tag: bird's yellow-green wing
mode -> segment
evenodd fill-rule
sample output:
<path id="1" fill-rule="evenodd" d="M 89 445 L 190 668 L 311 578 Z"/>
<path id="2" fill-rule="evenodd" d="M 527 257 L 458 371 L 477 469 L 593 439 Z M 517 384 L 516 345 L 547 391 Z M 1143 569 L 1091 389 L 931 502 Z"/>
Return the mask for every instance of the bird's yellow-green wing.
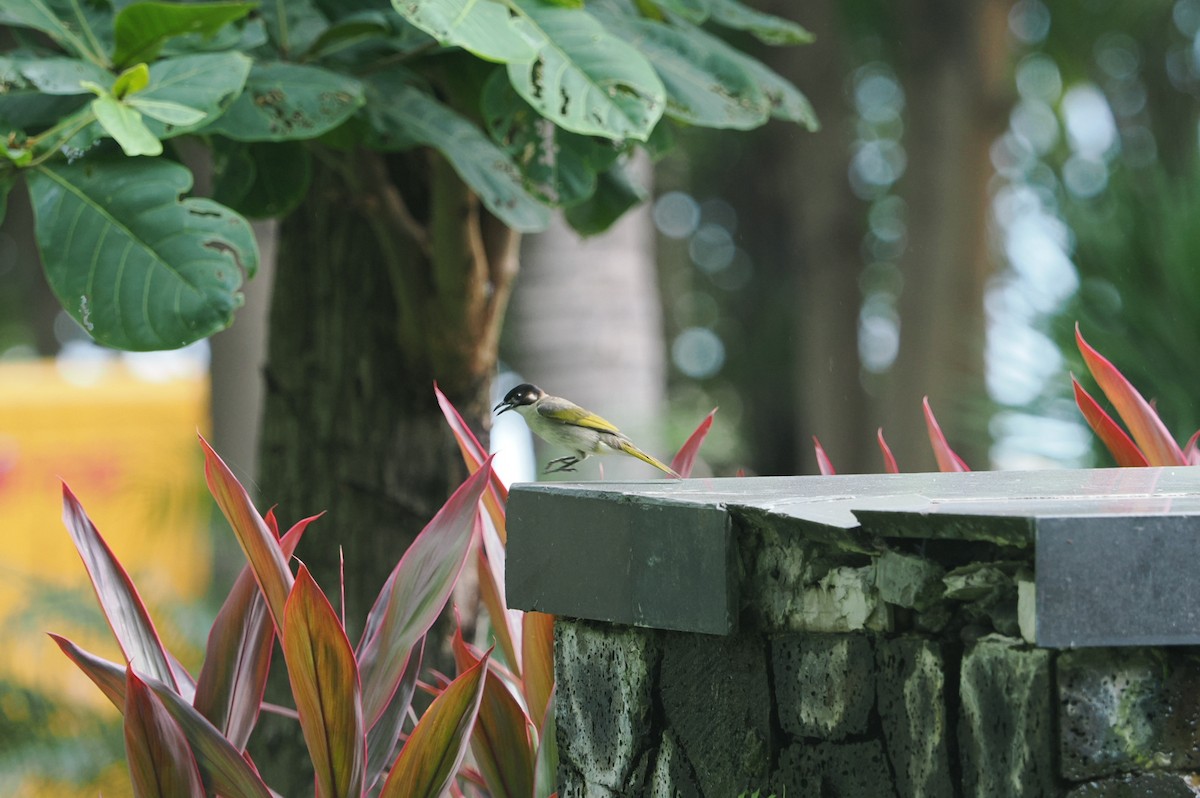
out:
<path id="1" fill-rule="evenodd" d="M 547 397 L 537 402 L 537 413 L 544 418 L 565 424 L 571 424 L 620 435 L 618 428 L 603 418 L 567 400 L 555 397 Z"/>

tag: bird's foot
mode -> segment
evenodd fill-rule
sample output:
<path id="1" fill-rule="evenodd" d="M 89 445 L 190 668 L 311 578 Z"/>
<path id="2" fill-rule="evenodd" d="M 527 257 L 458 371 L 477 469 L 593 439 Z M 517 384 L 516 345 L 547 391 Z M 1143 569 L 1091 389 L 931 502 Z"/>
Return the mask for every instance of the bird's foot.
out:
<path id="1" fill-rule="evenodd" d="M 582 459 L 576 456 L 567 456 L 548 461 L 544 473 L 549 474 L 551 473 L 575 471 L 574 466 Z M 557 468 L 550 467 L 558 464 Z"/>

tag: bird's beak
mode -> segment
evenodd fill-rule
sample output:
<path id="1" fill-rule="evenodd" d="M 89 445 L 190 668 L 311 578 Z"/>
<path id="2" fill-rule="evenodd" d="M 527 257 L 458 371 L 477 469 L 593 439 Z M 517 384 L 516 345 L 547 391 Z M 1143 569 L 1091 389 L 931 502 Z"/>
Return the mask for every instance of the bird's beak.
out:
<path id="1" fill-rule="evenodd" d="M 496 414 L 504 414 L 502 413 L 513 409 L 514 405 L 502 401 L 493 408 L 493 412 L 500 411 Z"/>

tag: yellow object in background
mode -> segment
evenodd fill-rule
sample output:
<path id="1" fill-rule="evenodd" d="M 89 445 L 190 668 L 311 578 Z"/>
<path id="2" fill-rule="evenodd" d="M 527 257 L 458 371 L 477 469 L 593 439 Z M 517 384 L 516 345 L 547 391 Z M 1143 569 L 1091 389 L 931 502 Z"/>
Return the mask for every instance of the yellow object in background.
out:
<path id="1" fill-rule="evenodd" d="M 101 361 L 0 362 L 0 680 L 44 692 L 55 704 L 101 708 L 119 717 L 97 688 L 62 654 L 45 632 L 61 633 L 93 652 L 120 662 L 120 653 L 107 629 L 72 620 L 72 616 L 101 617 L 83 565 L 61 520 L 61 479 L 69 485 L 138 588 L 167 646 L 187 665 L 196 666 L 200 652 L 166 624 L 166 617 L 155 609 L 200 600 L 210 584 L 211 550 L 208 529 L 209 502 L 203 480 L 203 461 L 196 434 L 208 426 L 208 377 L 199 368 L 189 375 L 147 382 L 116 357 Z M 0 713 L 4 712 L 4 694 L 0 684 Z"/>

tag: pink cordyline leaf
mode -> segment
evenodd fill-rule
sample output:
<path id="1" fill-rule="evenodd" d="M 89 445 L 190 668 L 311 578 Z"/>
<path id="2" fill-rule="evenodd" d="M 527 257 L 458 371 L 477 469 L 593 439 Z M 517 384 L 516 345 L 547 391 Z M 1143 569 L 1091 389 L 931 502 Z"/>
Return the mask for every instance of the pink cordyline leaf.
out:
<path id="1" fill-rule="evenodd" d="M 477 571 L 480 597 L 489 617 L 496 640 L 506 662 L 518 673 L 522 670 L 519 650 L 521 613 L 507 608 L 504 580 L 506 551 L 492 528 L 485 523 L 483 533 L 483 545 L 477 550 Z"/>
<path id="2" fill-rule="evenodd" d="M 126 756 L 135 798 L 204 798 L 205 792 L 198 766 L 182 730 L 169 713 L 161 701 L 134 672 L 133 668 L 128 668 L 125 688 L 124 731 Z"/>
<path id="3" fill-rule="evenodd" d="M 1198 447 L 1198 441 L 1200 441 L 1200 429 L 1189 438 L 1184 450 L 1184 455 L 1186 460 L 1189 465 L 1200 465 L 1200 447 Z"/>
<path id="4" fill-rule="evenodd" d="M 127 661 L 136 662 L 139 669 L 179 692 L 179 686 L 153 623 L 133 583 L 68 486 L 62 483 L 63 521 L 86 568 L 102 610 Z"/>
<path id="5" fill-rule="evenodd" d="M 713 408 L 701 422 L 681 447 L 670 463 L 671 468 L 683 478 L 690 477 L 701 446 L 712 426 L 717 408 Z"/>
<path id="6" fill-rule="evenodd" d="M 194 707 L 216 726 L 237 749 L 244 750 L 258 717 L 267 680 L 276 629 L 269 618 L 265 601 L 250 568 L 247 564 L 242 569 L 215 620 L 209 634 L 204 662 L 197 684 Z M 298 521 L 280 540 L 280 548 L 285 557 L 290 558 L 309 524 L 320 515 Z M 269 512 L 265 520 L 274 535 L 277 531 L 273 513 Z"/>
<path id="7" fill-rule="evenodd" d="M 818 438 L 814 434 L 813 439 L 815 454 L 820 474 L 824 476 L 835 475 L 836 472 L 831 462 Z"/>
<path id="8" fill-rule="evenodd" d="M 438 798 L 452 783 L 464 757 L 482 698 L 490 650 L 475 666 L 465 671 L 445 688 L 430 705 L 412 732 L 393 766 L 379 798 Z"/>
<path id="9" fill-rule="evenodd" d="M 480 443 L 455 407 L 441 391 L 435 382 L 434 386 L 436 398 L 445 418 L 453 433 L 468 471 L 473 474 L 488 458 L 487 450 Z M 489 481 L 488 489 L 484 497 L 484 504 L 491 518 L 502 543 L 506 543 L 506 507 L 508 491 L 494 471 Z"/>
<path id="10" fill-rule="evenodd" d="M 882 427 L 877 429 L 877 441 L 882 454 L 886 473 L 895 474 L 900 473 L 897 463 L 883 435 Z"/>
<path id="11" fill-rule="evenodd" d="M 1076 341 L 1088 369 L 1128 429 L 1131 436 L 1151 466 L 1187 465 L 1182 451 L 1171 436 L 1153 408 L 1111 362 L 1102 356 L 1083 339 L 1077 322 L 1076 327 Z"/>
<path id="12" fill-rule="evenodd" d="M 396 757 L 402 730 L 406 720 L 421 668 L 426 637 L 422 637 L 412 649 L 399 686 L 381 716 L 367 734 L 367 749 L 368 753 L 366 783 L 367 791 L 373 791 L 376 783 Z"/>
<path id="13" fill-rule="evenodd" d="M 363 687 L 364 714 L 370 729 L 395 691 L 412 647 L 426 632 L 442 611 L 480 530 L 479 503 L 491 477 L 492 470 L 490 457 L 482 467 L 469 477 L 415 539 L 388 578 L 368 616 L 362 638 L 357 649 Z"/>
<path id="14" fill-rule="evenodd" d="M 533 789 L 533 764 L 534 754 L 530 738 L 531 721 L 502 678 L 490 669 L 486 673 L 483 695 L 471 740 L 471 748 L 475 761 L 492 796 L 531 796 Z M 482 656 L 464 642 L 460 625 L 452 639 L 452 648 L 459 671 L 463 672 L 477 665 Z"/>
<path id="15" fill-rule="evenodd" d="M 539 742 L 535 758 L 535 782 L 533 798 L 553 798 L 557 785 L 557 766 L 559 759 L 558 754 L 555 715 L 556 689 L 551 693 L 540 729 Z"/>
<path id="16" fill-rule="evenodd" d="M 353 651 L 335 611 L 302 563 L 285 607 L 282 647 L 302 730 L 314 769 L 317 798 L 359 798 L 363 788 L 365 761 L 365 733 L 358 673 Z"/>
<path id="17" fill-rule="evenodd" d="M 930 440 L 940 471 L 945 472 L 966 472 L 971 470 L 961 458 L 952 450 L 943 434 L 931 408 L 927 395 L 923 400 L 924 415 Z"/>
<path id="18" fill-rule="evenodd" d="M 1076 403 L 1088 424 L 1113 457 L 1119 467 L 1143 467 L 1148 465 L 1146 458 L 1125 432 L 1099 405 L 1095 400 L 1078 382 L 1072 374 L 1071 379 Z"/>
<path id="19" fill-rule="evenodd" d="M 555 685 L 554 662 L 554 615 L 536 612 L 525 612 L 523 626 L 522 687 L 530 717 L 539 724 L 545 713 L 545 709 Z"/>
<path id="20" fill-rule="evenodd" d="M 277 631 L 282 628 L 283 609 L 294 580 L 286 558 L 280 549 L 278 541 L 257 511 L 244 488 L 204 438 L 200 435 L 200 441 L 205 454 L 205 474 L 209 489 L 233 530 L 266 599 L 267 606 Z"/>
<path id="21" fill-rule="evenodd" d="M 168 686 L 154 678 L 142 675 L 142 680 L 155 693 L 171 716 L 182 730 L 195 757 L 207 793 L 220 795 L 224 798 L 273 798 L 270 791 L 262 781 L 250 761 L 227 741 L 214 726 Z M 87 652 L 65 638 L 51 634 L 60 648 L 100 689 L 119 710 L 124 710 L 126 698 L 126 668 Z"/>

